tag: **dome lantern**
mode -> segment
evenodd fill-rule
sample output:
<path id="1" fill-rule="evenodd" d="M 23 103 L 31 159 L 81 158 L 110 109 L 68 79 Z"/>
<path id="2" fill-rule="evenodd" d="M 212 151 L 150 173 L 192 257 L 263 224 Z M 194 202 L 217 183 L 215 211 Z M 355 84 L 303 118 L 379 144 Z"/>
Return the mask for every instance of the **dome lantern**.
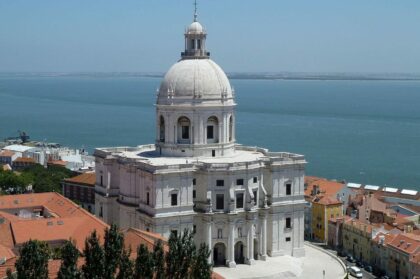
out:
<path id="1" fill-rule="evenodd" d="M 185 37 L 185 51 L 181 53 L 182 59 L 205 59 L 210 57 L 210 53 L 206 51 L 206 38 L 207 34 L 205 30 L 201 24 L 197 20 L 197 5 L 195 1 L 195 7 L 194 20 L 186 30 L 184 35 Z"/>

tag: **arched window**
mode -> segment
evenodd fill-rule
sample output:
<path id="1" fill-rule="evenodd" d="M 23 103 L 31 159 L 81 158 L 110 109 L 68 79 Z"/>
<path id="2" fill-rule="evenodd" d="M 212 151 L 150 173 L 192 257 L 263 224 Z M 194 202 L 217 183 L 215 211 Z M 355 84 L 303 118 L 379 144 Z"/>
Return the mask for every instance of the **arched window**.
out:
<path id="1" fill-rule="evenodd" d="M 229 119 L 229 142 L 233 141 L 233 116 L 230 116 Z"/>
<path id="2" fill-rule="evenodd" d="M 190 132 L 191 128 L 190 121 L 188 118 L 183 116 L 178 119 L 178 143 L 190 143 Z"/>
<path id="3" fill-rule="evenodd" d="M 165 142 L 165 124 L 164 117 L 162 116 L 160 116 L 159 127 L 159 138 L 160 142 Z"/>
<path id="4" fill-rule="evenodd" d="M 217 143 L 218 141 L 218 119 L 214 116 L 208 118 L 207 123 L 206 133 L 207 143 Z"/>

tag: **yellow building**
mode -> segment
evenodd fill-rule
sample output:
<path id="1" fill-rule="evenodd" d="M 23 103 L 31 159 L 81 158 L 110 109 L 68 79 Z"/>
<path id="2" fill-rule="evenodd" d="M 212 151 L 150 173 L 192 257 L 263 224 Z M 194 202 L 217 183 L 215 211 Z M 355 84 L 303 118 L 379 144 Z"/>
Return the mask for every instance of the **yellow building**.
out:
<path id="1" fill-rule="evenodd" d="M 332 218 L 338 218 L 343 216 L 342 202 L 336 199 L 326 196 L 322 196 L 320 197 L 316 197 L 312 202 L 312 237 L 314 239 L 321 242 L 327 242 L 328 232 L 328 220 Z"/>
<path id="2" fill-rule="evenodd" d="M 350 219 L 345 222 L 343 226 L 343 233 L 342 231 L 343 239 L 343 248 L 346 253 L 353 256 L 356 259 L 361 261 L 365 263 L 371 263 L 371 246 L 372 234 L 373 226 L 354 219 Z"/>

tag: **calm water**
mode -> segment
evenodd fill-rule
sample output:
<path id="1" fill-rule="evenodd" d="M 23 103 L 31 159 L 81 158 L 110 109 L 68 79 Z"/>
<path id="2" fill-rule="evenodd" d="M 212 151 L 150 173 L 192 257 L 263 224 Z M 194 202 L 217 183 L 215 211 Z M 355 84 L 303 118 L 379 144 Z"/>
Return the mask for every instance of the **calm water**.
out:
<path id="1" fill-rule="evenodd" d="M 232 80 L 237 96 L 237 139 L 240 143 L 265 147 L 278 151 L 290 151 L 306 155 L 308 161 L 307 174 L 358 182 L 420 189 L 420 82 L 392 81 L 308 81 Z M 96 147 L 132 145 L 154 142 L 155 115 L 154 111 L 155 93 L 161 79 L 155 78 L 118 78 L 48 77 L 19 78 L 2 76 L 0 80 L 0 138 L 17 135 L 17 129 L 27 131 L 33 139 L 57 142 L 74 147 L 84 146 L 90 150 Z"/>

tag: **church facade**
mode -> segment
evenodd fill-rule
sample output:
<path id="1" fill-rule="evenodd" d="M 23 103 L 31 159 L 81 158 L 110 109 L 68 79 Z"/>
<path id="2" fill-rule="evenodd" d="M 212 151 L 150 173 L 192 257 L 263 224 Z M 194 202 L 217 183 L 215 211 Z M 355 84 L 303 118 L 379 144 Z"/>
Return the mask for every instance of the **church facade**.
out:
<path id="1" fill-rule="evenodd" d="M 304 169 L 306 162 L 304 156 L 283 152 L 271 152 L 263 148 L 243 146 L 235 142 L 235 94 L 226 75 L 220 67 L 210 59 L 206 46 L 207 32 L 194 16 L 194 21 L 185 31 L 185 50 L 181 55 L 181 59 L 170 68 L 160 85 L 156 103 L 156 143 L 131 147 L 97 148 L 94 153 L 96 161 L 95 214 L 108 223 L 115 223 L 123 228 L 134 227 L 159 233 L 168 238 L 171 232 L 180 233 L 186 228 L 194 230 L 196 243 L 206 242 L 212 251 L 211 260 L 214 264 L 234 267 L 238 264 L 253 264 L 257 260 L 265 260 L 267 256 L 292 255 L 297 257 L 304 256 Z"/>

